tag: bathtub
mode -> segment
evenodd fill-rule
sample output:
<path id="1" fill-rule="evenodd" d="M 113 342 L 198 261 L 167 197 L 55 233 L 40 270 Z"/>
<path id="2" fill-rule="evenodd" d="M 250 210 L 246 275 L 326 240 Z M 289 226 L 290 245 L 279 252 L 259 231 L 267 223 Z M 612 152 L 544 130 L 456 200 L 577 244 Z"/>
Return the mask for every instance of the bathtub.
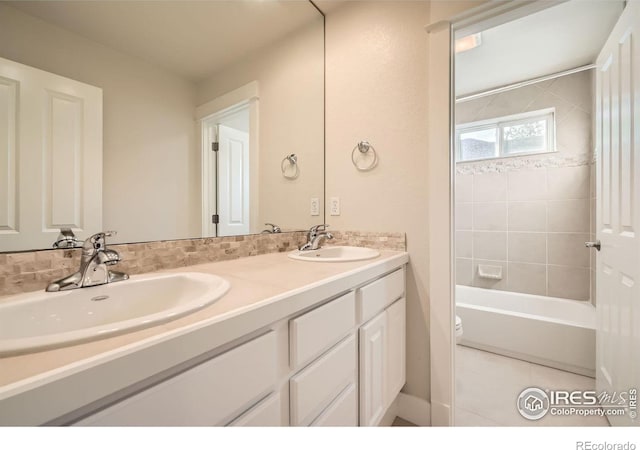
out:
<path id="1" fill-rule="evenodd" d="M 548 366 L 591 377 L 595 377 L 595 331 L 596 317 L 595 308 L 591 303 L 556 298 L 463 286 L 456 286 L 456 311 L 462 320 L 463 334 L 461 344 L 472 347 Z"/>

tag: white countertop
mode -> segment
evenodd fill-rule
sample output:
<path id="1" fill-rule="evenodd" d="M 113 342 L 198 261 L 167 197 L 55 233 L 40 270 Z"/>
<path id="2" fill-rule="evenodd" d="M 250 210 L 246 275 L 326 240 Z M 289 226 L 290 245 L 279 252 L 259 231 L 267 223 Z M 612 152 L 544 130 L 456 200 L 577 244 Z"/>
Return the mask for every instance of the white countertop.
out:
<path id="1" fill-rule="evenodd" d="M 333 263 L 296 261 L 287 257 L 286 253 L 276 253 L 173 269 L 165 272 L 201 272 L 219 275 L 230 282 L 231 288 L 225 296 L 208 307 L 170 322 L 149 328 L 104 339 L 51 350 L 0 358 L 0 425 L 35 425 L 47 422 L 148 378 L 320 302 L 393 270 L 408 262 L 408 253 L 395 251 L 382 251 L 379 257 L 365 261 Z"/>

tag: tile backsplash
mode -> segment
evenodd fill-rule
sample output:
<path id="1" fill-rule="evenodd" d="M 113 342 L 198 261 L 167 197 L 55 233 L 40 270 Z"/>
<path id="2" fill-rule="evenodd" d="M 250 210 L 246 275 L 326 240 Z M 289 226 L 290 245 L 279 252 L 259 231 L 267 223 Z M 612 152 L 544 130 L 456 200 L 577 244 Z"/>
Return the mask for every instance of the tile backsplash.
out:
<path id="1" fill-rule="evenodd" d="M 294 250 L 306 241 L 306 231 L 272 234 L 259 234 L 255 235 L 166 241 L 157 241 L 142 243 L 109 245 L 109 248 L 116 250 L 122 258 L 116 270 L 131 274 L 137 274 L 256 255 Z M 26 252 L 0 254 L 0 296 L 44 289 L 47 284 L 68 275 L 77 270 L 80 264 L 81 248 L 70 250 L 45 250 Z M 406 251 L 405 233 L 383 233 L 348 231 L 334 231 L 334 239 L 326 245 L 340 245 L 363 246 L 387 250 Z"/>

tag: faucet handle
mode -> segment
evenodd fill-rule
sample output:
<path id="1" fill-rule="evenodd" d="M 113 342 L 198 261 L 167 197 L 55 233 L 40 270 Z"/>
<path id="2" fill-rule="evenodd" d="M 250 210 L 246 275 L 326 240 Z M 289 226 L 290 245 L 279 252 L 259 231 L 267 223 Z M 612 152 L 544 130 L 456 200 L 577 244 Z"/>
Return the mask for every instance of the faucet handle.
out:
<path id="1" fill-rule="evenodd" d="M 324 231 L 330 226 L 327 224 L 321 224 L 310 227 L 310 231 L 312 233 L 316 233 L 320 231 Z"/>
<path id="2" fill-rule="evenodd" d="M 281 233 L 281 228 L 278 226 L 272 223 L 265 223 L 265 225 L 269 226 L 273 229 L 271 229 L 271 233 Z M 266 231 L 268 231 L 267 229 Z"/>
<path id="3" fill-rule="evenodd" d="M 115 231 L 104 231 L 95 234 L 86 239 L 83 246 L 83 250 L 104 250 L 106 245 L 105 240 L 106 237 L 110 237 L 115 235 L 118 233 Z"/>

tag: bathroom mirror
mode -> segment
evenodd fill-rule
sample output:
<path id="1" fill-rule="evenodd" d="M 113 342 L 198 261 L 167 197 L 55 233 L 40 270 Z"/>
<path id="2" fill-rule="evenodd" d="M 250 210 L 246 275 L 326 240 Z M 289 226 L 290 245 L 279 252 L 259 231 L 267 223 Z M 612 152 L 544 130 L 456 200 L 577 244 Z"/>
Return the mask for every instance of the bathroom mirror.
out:
<path id="1" fill-rule="evenodd" d="M 324 220 L 324 17 L 311 2 L 305 1 L 58 1 L 0 2 L 0 58 L 100 89 L 102 97 L 100 131 L 101 156 L 94 166 L 96 177 L 82 172 L 88 158 L 63 146 L 56 151 L 57 132 L 45 131 L 41 140 L 32 144 L 38 157 L 23 158 L 21 153 L 29 144 L 19 133 L 31 120 L 20 107 L 11 123 L 11 106 L 20 101 L 20 96 L 11 96 L 12 78 L 0 73 L 0 99 L 7 114 L 0 114 L 0 137 L 10 144 L 0 144 L 0 176 L 4 178 L 0 192 L 0 252 L 51 248 L 61 228 L 71 228 L 81 240 L 100 230 L 115 230 L 119 233 L 109 241 L 119 243 L 247 234 L 305 229 Z M 38 210 L 27 215 L 22 202 L 31 197 Z M 87 123 L 83 118 L 73 124 L 57 123 L 63 131 Z M 55 221 L 54 206 L 73 217 Z M 28 228 L 40 235 L 11 240 Z M 55 169 L 61 174 L 60 187 L 51 181 Z M 54 117 L 56 105 L 44 107 Z M 73 129 L 78 137 L 88 133 Z"/>

